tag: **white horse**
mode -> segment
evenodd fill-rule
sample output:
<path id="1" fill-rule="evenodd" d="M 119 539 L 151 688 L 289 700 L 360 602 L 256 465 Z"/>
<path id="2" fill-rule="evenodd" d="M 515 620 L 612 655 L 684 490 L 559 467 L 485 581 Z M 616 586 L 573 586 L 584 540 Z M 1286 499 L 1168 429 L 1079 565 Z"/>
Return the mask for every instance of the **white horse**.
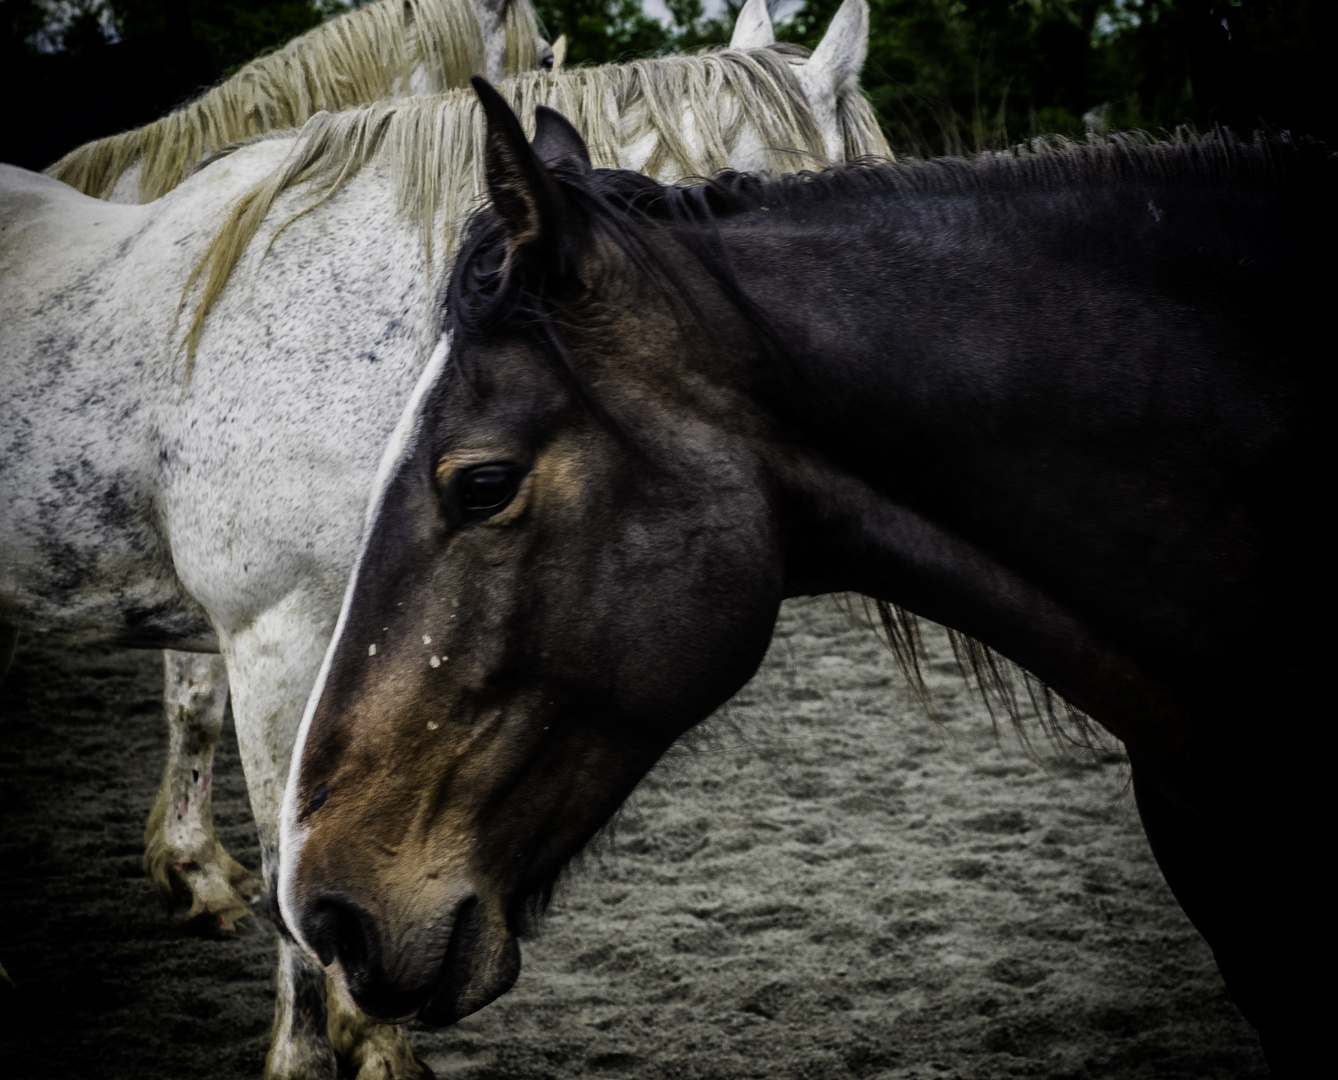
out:
<path id="1" fill-rule="evenodd" d="M 178 186 L 207 155 L 260 134 L 299 127 L 315 114 L 398 97 L 421 96 L 466 86 L 470 75 L 484 74 L 493 79 L 555 64 L 554 51 L 540 38 L 531 0 L 379 0 L 318 26 L 273 53 L 249 63 L 229 79 L 158 120 L 137 129 L 91 142 L 70 152 L 46 172 L 87 194 L 122 203 L 149 202 Z M 212 819 L 212 762 L 228 699 L 227 667 L 219 654 L 164 650 L 165 704 L 170 746 L 159 792 L 145 828 L 145 868 L 158 894 L 169 907 L 178 897 L 190 903 L 186 919 L 231 932 L 261 893 L 258 881 L 228 854 L 216 837 Z"/>
<path id="2" fill-rule="evenodd" d="M 9 625 L 66 638 L 221 651 L 230 676 L 237 733 L 268 880 L 273 878 L 280 807 L 296 731 L 334 629 L 384 447 L 421 373 L 445 362 L 438 302 L 460 221 L 482 191 L 482 122 L 473 93 L 457 92 L 316 116 L 299 132 L 263 138 L 222 154 L 168 194 L 142 207 L 108 205 L 23 169 L 0 168 L 0 434 L 0 612 Z M 779 169 L 887 150 L 856 83 L 868 36 L 865 0 L 846 0 L 819 48 L 808 60 L 790 49 L 731 52 L 513 78 L 498 87 L 522 116 L 543 102 L 575 119 L 599 163 L 642 168 L 663 179 L 722 168 Z M 363 1077 L 423 1075 L 402 1033 L 362 1017 L 290 941 L 280 942 L 277 1010 L 267 1076 L 332 1077 L 338 1065 Z M 185 283 L 190 302 L 177 320 Z"/>

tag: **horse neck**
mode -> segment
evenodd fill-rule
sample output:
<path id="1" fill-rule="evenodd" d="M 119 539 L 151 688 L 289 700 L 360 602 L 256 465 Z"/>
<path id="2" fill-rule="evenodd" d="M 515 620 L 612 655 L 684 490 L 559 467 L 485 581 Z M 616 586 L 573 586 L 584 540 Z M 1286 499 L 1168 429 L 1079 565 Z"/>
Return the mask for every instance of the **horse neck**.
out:
<path id="1" fill-rule="evenodd" d="M 1275 365 L 1279 351 L 1247 313 L 1261 306 L 1257 292 L 1289 288 L 1274 211 L 1246 191 L 1253 215 L 1232 215 L 1242 202 L 1227 185 L 1222 192 L 1150 182 L 1133 192 L 1110 184 L 992 192 L 986 186 L 891 197 L 845 196 L 725 218 L 722 231 L 743 290 L 755 299 L 774 346 L 750 353 L 759 407 L 771 423 L 764 453 L 775 470 L 790 534 L 787 572 L 792 593 L 854 590 L 896 602 L 990 644 L 1036 673 L 1126 738 L 1154 740 L 1139 712 L 1172 729 L 1180 694 L 1161 677 L 1177 663 L 1202 677 L 1222 640 L 1268 612 L 1248 608 L 1217 611 L 1238 580 L 1258 572 L 1248 553 L 1264 546 L 1230 478 L 1251 474 L 1289 426 L 1285 368 Z M 1122 680 L 1138 689 L 1136 707 L 1104 695 Z M 1232 552 L 1209 568 L 1190 555 L 1207 548 Z M 1169 657 L 1190 638 L 1202 644 L 1201 655 Z"/>
<path id="2" fill-rule="evenodd" d="M 1101 406 L 1138 405 L 1159 378 L 1164 391 L 1229 357 L 1242 364 L 1263 330 L 1250 320 L 1267 293 L 1280 294 L 1289 279 L 1280 207 L 1261 206 L 1257 191 L 1149 181 L 1126 185 L 1081 181 L 1034 191 L 961 185 L 936 193 L 856 193 L 751 212 L 723 222 L 724 238 L 741 283 L 782 345 L 779 356 L 757 354 L 758 379 L 787 428 L 803 432 L 815 451 L 850 463 L 864 480 L 906 496 L 940 487 L 945 475 L 990 464 L 1004 446 L 1086 443 Z M 1130 438 L 1138 427 L 1163 438 L 1169 426 L 1205 422 L 1188 396 L 1161 408 L 1114 417 Z M 1251 215 L 1232 214 L 1246 204 Z"/>

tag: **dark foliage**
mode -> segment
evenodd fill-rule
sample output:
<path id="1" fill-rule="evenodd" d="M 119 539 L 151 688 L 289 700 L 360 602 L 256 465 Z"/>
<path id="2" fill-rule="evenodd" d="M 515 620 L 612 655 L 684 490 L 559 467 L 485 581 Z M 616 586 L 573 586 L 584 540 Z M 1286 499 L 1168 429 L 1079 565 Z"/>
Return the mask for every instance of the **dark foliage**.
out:
<path id="1" fill-rule="evenodd" d="M 1334 90 L 1322 74 L 1334 43 L 1334 5 L 1314 0 L 956 0 L 871 0 L 871 47 L 862 80 L 897 151 L 918 156 L 999 148 L 1039 134 L 1144 128 L 1156 132 L 1187 123 L 1203 128 L 1222 123 L 1245 133 L 1263 125 L 1285 127 L 1333 142 Z M 727 42 L 738 5 L 731 0 L 722 19 L 705 20 L 700 0 L 667 0 L 674 22 L 669 28 L 645 17 L 637 0 L 541 0 L 538 7 L 552 35 L 568 34 L 571 61 L 597 63 Z M 778 30 L 780 39 L 815 46 L 841 0 L 807 0 L 796 17 Z"/>
<path id="2" fill-rule="evenodd" d="M 1187 123 L 1203 128 L 1222 123 L 1244 133 L 1266 124 L 1334 141 L 1335 94 L 1325 61 L 1335 50 L 1335 5 L 1319 0 L 891 0 L 871 0 L 871 42 L 862 81 L 897 152 L 919 156 L 997 148 L 1040 134 L 1144 128 L 1156 132 Z M 39 0 L 0 0 L 0 83 L 11 117 L 0 129 L 0 159 L 40 169 L 80 142 L 149 121 L 242 65 L 345 7 L 337 0 L 77 0 L 72 18 L 56 24 Z M 701 0 L 667 0 L 672 26 L 646 16 L 639 0 L 539 0 L 536 5 L 551 37 L 568 35 L 568 63 L 598 63 L 727 43 L 738 4 L 731 0 L 721 19 L 706 19 Z M 781 39 L 813 46 L 841 0 L 807 0 L 797 16 L 778 31 Z"/>
<path id="3" fill-rule="evenodd" d="M 702 0 L 665 0 L 673 22 L 670 27 L 646 15 L 640 0 L 536 0 L 536 8 L 552 40 L 562 33 L 568 37 L 568 62 L 600 64 L 638 57 L 690 50 L 709 45 L 723 45 L 728 42 L 741 1 L 726 0 L 726 10 L 721 18 L 706 19 Z"/>
<path id="4" fill-rule="evenodd" d="M 0 129 L 0 160 L 36 169 L 44 168 L 80 143 L 148 123 L 197 94 L 259 54 L 271 51 L 345 7 L 336 0 L 75 0 L 66 19 L 54 14 L 38 0 L 0 0 L 0 90 L 8 107 L 8 119 Z"/>
<path id="5" fill-rule="evenodd" d="M 1261 126 L 1284 127 L 1333 142 L 1335 96 L 1332 81 L 1323 76 L 1334 42 L 1334 5 L 1317 0 L 1033 0 L 871 0 L 871 47 L 862 79 L 895 149 L 921 156 L 999 148 L 1037 134 L 1139 129 L 1158 132 L 1186 123 L 1202 128 L 1222 123 L 1244 134 Z M 814 46 L 841 0 L 808 0 L 802 11 L 778 36 Z"/>

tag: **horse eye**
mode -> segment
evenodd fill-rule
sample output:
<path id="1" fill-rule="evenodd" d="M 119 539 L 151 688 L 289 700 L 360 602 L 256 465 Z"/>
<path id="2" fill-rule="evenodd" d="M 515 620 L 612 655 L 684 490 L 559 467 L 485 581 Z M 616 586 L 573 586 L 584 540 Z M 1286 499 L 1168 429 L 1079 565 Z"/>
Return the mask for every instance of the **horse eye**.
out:
<path id="1" fill-rule="evenodd" d="M 467 472 L 461 482 L 462 502 L 464 509 L 473 512 L 499 510 L 508 503 L 516 491 L 516 480 L 511 470 L 501 466 L 483 466 Z"/>

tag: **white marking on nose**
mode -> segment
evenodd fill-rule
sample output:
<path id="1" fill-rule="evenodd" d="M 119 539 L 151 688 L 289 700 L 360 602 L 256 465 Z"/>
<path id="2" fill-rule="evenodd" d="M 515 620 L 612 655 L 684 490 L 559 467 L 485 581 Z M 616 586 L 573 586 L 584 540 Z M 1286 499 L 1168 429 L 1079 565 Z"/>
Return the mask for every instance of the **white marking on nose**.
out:
<path id="1" fill-rule="evenodd" d="M 439 726 L 436 722 L 432 721 L 428 721 L 426 726 L 429 731 L 433 731 L 437 730 Z"/>
<path id="2" fill-rule="evenodd" d="M 432 656 L 429 661 L 430 666 L 435 668 L 439 667 L 441 662 L 437 656 Z"/>
<path id="3" fill-rule="evenodd" d="M 368 656 L 375 656 L 377 651 L 376 645 L 374 643 L 369 645 L 368 650 Z"/>
<path id="4" fill-rule="evenodd" d="M 428 635 L 423 635 L 423 645 L 431 645 L 431 637 Z"/>

